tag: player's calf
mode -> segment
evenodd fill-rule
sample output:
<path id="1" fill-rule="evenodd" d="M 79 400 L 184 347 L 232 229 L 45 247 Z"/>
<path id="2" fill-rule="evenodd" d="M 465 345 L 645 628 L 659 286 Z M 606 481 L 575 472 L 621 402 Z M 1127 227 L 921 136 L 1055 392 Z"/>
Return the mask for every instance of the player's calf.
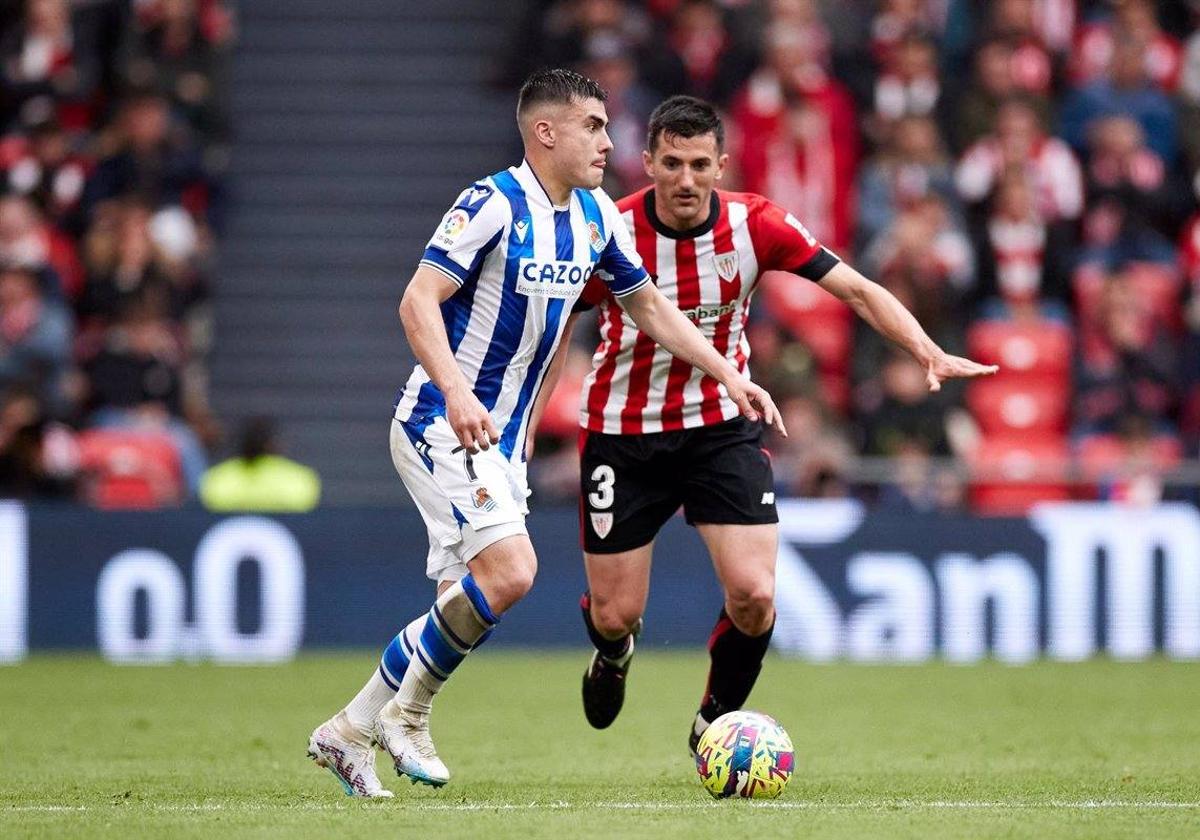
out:
<path id="1" fill-rule="evenodd" d="M 737 626 L 726 610 L 722 609 L 708 643 L 710 655 L 710 670 L 704 695 L 689 735 L 689 748 L 694 755 L 701 736 L 710 724 L 721 715 L 741 708 L 750 694 L 762 668 L 762 663 L 768 648 L 774 625 L 774 611 L 772 606 L 765 631 L 756 635 L 750 635 Z"/>
<path id="2" fill-rule="evenodd" d="M 580 604 L 584 622 L 595 650 L 583 677 L 582 696 L 586 719 L 594 728 L 601 729 L 608 727 L 615 719 L 623 706 L 626 680 L 634 651 L 637 637 L 641 633 L 642 623 L 640 618 L 636 619 L 628 630 L 623 622 L 616 628 L 622 634 L 612 639 L 598 627 L 593 616 L 593 606 L 589 592 L 583 594 Z M 610 623 L 609 632 L 614 629 Z"/>

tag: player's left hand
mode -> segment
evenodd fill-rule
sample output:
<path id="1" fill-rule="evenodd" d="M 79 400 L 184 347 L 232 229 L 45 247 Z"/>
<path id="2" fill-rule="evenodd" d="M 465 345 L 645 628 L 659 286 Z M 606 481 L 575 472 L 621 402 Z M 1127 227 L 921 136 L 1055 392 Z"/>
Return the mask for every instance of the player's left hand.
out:
<path id="1" fill-rule="evenodd" d="M 768 392 L 744 376 L 739 376 L 734 381 L 724 383 L 730 397 L 739 407 L 742 414 L 755 423 L 761 418 L 767 425 L 775 426 L 783 437 L 787 437 L 787 432 L 779 412 Z"/>
<path id="2" fill-rule="evenodd" d="M 944 380 L 955 378 L 973 378 L 992 375 L 998 372 L 998 365 L 983 365 L 965 358 L 941 353 L 929 361 L 926 372 L 926 381 L 931 392 L 939 392 Z"/>

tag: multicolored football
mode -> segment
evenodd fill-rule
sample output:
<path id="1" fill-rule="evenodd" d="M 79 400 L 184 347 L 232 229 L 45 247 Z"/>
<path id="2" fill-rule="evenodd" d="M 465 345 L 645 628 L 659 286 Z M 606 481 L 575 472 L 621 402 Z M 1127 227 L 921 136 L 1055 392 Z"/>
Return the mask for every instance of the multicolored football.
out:
<path id="1" fill-rule="evenodd" d="M 736 797 L 763 799 L 774 799 L 782 793 L 792 775 L 794 764 L 794 752 L 792 742 L 786 731 L 772 718 L 764 714 L 743 710 L 725 714 L 715 720 L 704 733 L 697 747 L 696 766 L 704 788 L 716 799 Z"/>

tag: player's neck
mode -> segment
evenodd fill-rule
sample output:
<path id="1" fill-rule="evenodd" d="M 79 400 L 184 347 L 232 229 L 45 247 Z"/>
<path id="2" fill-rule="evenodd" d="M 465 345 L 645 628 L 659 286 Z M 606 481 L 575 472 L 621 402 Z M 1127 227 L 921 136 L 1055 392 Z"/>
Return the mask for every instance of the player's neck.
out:
<path id="1" fill-rule="evenodd" d="M 569 203 L 572 191 L 572 187 L 556 177 L 550 167 L 544 165 L 531 159 L 527 155 L 526 162 L 530 170 L 545 192 L 552 205 L 556 207 L 562 207 Z"/>
<path id="2" fill-rule="evenodd" d="M 703 234 L 712 229 L 715 224 L 720 211 L 716 192 L 712 191 L 704 202 L 699 203 L 703 210 L 687 217 L 682 217 L 675 214 L 659 194 L 657 190 L 651 190 L 647 195 L 645 207 L 652 226 L 660 232 L 673 238 L 692 238 Z"/>

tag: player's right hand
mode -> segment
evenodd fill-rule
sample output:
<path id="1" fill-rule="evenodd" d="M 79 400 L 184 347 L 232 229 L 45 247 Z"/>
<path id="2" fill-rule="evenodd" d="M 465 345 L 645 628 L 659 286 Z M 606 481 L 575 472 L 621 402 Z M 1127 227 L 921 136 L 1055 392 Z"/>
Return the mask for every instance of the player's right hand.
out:
<path id="1" fill-rule="evenodd" d="M 463 448 L 473 454 L 486 450 L 500 441 L 500 435 L 488 412 L 472 391 L 466 389 L 446 396 L 447 408 L 447 419 Z"/>
<path id="2" fill-rule="evenodd" d="M 743 415 L 755 423 L 761 418 L 767 425 L 775 426 L 783 437 L 787 437 L 787 432 L 781 416 L 768 392 L 744 376 L 740 376 L 731 382 L 726 382 L 725 387 L 730 397 L 739 407 Z"/>

